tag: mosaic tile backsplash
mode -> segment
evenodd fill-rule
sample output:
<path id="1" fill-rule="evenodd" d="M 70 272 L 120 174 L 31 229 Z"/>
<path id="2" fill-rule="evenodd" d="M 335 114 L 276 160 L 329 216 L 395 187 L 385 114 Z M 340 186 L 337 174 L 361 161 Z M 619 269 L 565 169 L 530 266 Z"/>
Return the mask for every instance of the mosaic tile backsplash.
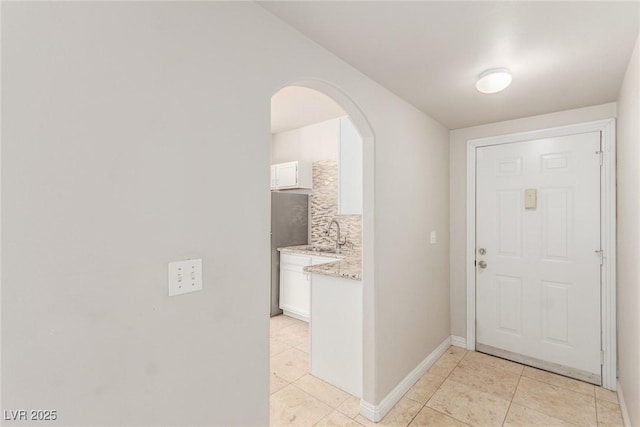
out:
<path id="1" fill-rule="evenodd" d="M 330 246 L 335 244 L 336 229 L 333 225 L 329 236 L 324 235 L 331 220 L 335 219 L 340 224 L 341 234 L 341 240 L 347 237 L 347 244 L 342 247 L 342 254 L 353 256 L 360 256 L 362 247 L 362 215 L 337 215 L 338 199 L 338 166 L 336 160 L 325 160 L 313 162 L 313 190 L 311 196 L 311 245 Z"/>

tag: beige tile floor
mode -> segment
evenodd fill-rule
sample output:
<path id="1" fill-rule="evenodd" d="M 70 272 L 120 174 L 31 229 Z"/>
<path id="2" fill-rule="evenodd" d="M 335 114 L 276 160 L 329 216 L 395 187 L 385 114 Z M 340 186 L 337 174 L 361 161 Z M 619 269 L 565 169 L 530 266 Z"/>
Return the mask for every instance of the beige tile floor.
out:
<path id="1" fill-rule="evenodd" d="M 622 426 L 623 423 L 616 393 L 585 383 L 480 353 L 452 347 L 435 363 L 377 425 L 359 415 L 359 399 L 309 374 L 308 350 L 309 344 L 308 327 L 306 323 L 284 316 L 271 318 L 271 389 L 270 412 L 271 426 L 387 426 L 391 427 L 444 426 Z"/>

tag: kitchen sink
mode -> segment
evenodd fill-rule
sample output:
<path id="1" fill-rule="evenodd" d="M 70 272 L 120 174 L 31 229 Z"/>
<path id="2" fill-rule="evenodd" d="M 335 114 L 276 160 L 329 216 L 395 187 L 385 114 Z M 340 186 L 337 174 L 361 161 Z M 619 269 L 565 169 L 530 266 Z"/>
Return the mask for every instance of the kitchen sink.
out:
<path id="1" fill-rule="evenodd" d="M 336 252 L 335 248 L 331 247 L 315 246 L 311 246 L 309 249 L 312 251 L 316 252 L 327 253 L 336 253 Z"/>

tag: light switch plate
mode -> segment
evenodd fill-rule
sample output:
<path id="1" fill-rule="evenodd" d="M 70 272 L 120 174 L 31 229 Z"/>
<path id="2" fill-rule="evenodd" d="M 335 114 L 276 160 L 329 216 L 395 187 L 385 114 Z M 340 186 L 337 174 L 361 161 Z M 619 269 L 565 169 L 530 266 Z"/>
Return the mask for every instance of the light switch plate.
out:
<path id="1" fill-rule="evenodd" d="M 437 243 L 437 236 L 436 231 L 431 231 L 430 236 L 430 243 L 433 244 Z"/>
<path id="2" fill-rule="evenodd" d="M 535 189 L 525 189 L 525 209 L 536 209 L 537 207 L 537 190 Z"/>
<path id="3" fill-rule="evenodd" d="M 174 296 L 200 290 L 203 288 L 202 281 L 202 259 L 192 259 L 183 261 L 171 262 L 168 265 L 168 296 Z"/>

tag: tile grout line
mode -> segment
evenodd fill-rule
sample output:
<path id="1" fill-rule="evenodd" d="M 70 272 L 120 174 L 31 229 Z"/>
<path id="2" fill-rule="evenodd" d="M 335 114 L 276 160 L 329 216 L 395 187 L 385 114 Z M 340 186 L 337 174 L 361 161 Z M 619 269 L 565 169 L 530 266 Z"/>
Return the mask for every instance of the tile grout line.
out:
<path id="1" fill-rule="evenodd" d="M 467 355 L 476 351 L 468 350 L 463 357 L 457 363 L 455 367 L 450 372 L 445 379 L 441 385 L 447 380 L 453 371 L 457 368 L 461 361 L 465 359 Z M 508 361 L 509 362 L 516 363 L 519 365 L 523 366 L 523 370 L 521 372 L 519 376 L 518 383 L 516 386 L 516 391 L 524 372 L 524 366 L 526 365 L 522 365 L 516 362 Z M 506 421 L 506 415 L 507 415 L 513 401 L 513 395 L 509 402 L 509 408 L 508 408 L 501 426 L 503 426 L 505 421 Z M 492 368 L 492 366 L 491 365 L 480 360 L 481 361 L 476 361 L 480 364 L 485 367 L 489 367 Z M 451 415 L 445 414 L 444 414 L 464 424 L 468 425 L 470 425 L 465 422 Z M 442 414 L 442 412 L 435 409 L 434 410 Z M 452 381 L 457 383 L 459 382 L 452 379 Z M 435 396 L 435 391 L 434 393 L 431 397 Z M 514 397 L 515 395 L 515 390 L 514 392 Z M 503 359 L 501 360 L 505 360 L 507 359 Z M 465 383 L 461 383 L 459 384 L 463 384 Z"/>
<path id="2" fill-rule="evenodd" d="M 521 374 L 524 372 L 524 368 L 518 379 L 518 382 L 515 388 L 512 396 L 509 402 L 509 405 L 503 419 L 501 426 L 504 426 L 505 423 L 510 410 L 513 403 L 513 400 L 518 389 L 521 380 L 523 375 Z"/>
<path id="3" fill-rule="evenodd" d="M 426 407 L 428 403 L 431 399 L 437 392 L 442 386 L 446 380 L 450 377 L 453 372 L 459 365 L 467 356 L 474 351 L 468 350 L 463 357 L 459 360 L 451 371 L 444 378 L 442 382 L 438 388 L 422 406 L 419 412 Z M 508 361 L 509 362 L 515 363 L 524 367 L 519 375 L 518 383 L 514 392 L 514 394 L 509 401 L 509 406 L 506 413 L 501 425 L 503 425 L 506 420 L 506 415 L 507 415 L 513 401 L 514 396 L 516 391 L 524 372 L 525 365 L 520 364 L 516 362 Z M 444 413 L 433 408 L 428 407 L 439 413 L 452 418 L 466 425 L 468 425 L 467 423 L 451 415 Z M 493 368 L 491 365 L 480 360 L 478 363 L 485 367 Z M 412 418 L 409 424 L 414 421 L 418 414 Z M 452 381 L 457 382 L 453 378 Z M 413 401 L 412 399 L 408 398 L 409 399 Z"/>
<path id="4" fill-rule="evenodd" d="M 296 382 L 305 376 L 308 375 L 321 381 L 324 381 L 308 373 L 307 373 L 294 381 L 290 384 L 297 388 L 309 395 L 315 399 L 328 406 L 334 410 L 338 410 L 338 407 L 345 403 L 349 398 L 351 395 L 347 393 L 348 397 L 342 401 L 336 406 L 334 407 L 330 404 L 306 391 L 300 387 L 293 383 Z M 331 384 L 327 383 L 327 384 L 331 386 Z"/>
<path id="5" fill-rule="evenodd" d="M 530 407 L 526 402 L 520 402 L 516 403 L 524 408 L 541 414 L 550 417 L 560 420 L 560 421 L 573 426 L 578 426 L 581 424 L 575 424 L 575 423 L 548 413 L 543 410 L 538 408 L 534 408 Z M 544 381 L 522 375 L 521 374 L 520 379 L 525 378 L 528 380 L 538 382 L 555 387 L 563 391 L 569 390 L 576 394 L 586 396 L 586 394 L 572 391 L 573 390 L 566 389 Z M 598 426 L 597 419 L 596 420 L 596 427 Z M 518 385 L 519 387 L 520 381 L 519 379 Z M 517 386 L 516 391 L 517 393 Z M 513 397 L 512 402 L 513 404 Z M 515 398 L 515 392 L 514 395 Z"/>
<path id="6" fill-rule="evenodd" d="M 425 404 L 425 406 L 442 386 L 446 380 L 450 377 L 453 372 L 459 365 L 462 360 L 464 360 L 471 351 L 467 350 L 463 357 L 457 362 L 455 366 L 447 375 L 442 382 L 438 388 L 431 396 L 427 401 Z M 445 414 L 442 412 L 430 407 L 430 409 L 432 409 L 442 414 L 462 423 L 466 425 L 470 425 L 465 422 L 453 416 L 454 415 Z M 451 380 L 455 382 L 453 379 Z"/>
<path id="7" fill-rule="evenodd" d="M 333 408 L 329 405 L 314 396 L 297 386 L 292 382 L 290 385 L 315 400 L 325 405 L 330 408 L 330 411 L 322 417 L 315 423 L 312 425 L 317 425 L 320 421 L 333 412 L 337 408 Z M 296 381 L 300 379 L 301 377 L 296 380 Z"/>
<path id="8" fill-rule="evenodd" d="M 583 396 L 589 396 L 585 393 L 579 392 L 567 387 L 552 383 L 546 380 L 538 378 L 534 378 L 525 374 L 526 368 L 531 366 L 526 365 L 506 359 L 500 359 L 517 364 L 523 366 L 523 369 L 519 377 L 518 383 L 515 390 L 514 394 L 511 399 L 508 410 L 502 425 L 506 422 L 506 416 L 511 407 L 514 398 L 521 380 L 523 377 L 533 381 L 537 381 L 544 384 L 554 387 L 560 390 L 567 390 Z M 572 378 L 566 377 L 567 378 L 577 381 L 581 383 L 587 384 L 593 387 L 593 391 L 594 403 L 596 406 L 596 424 L 598 423 L 597 414 L 597 403 L 596 392 L 595 388 L 596 386 L 590 383 Z M 547 372 L 552 375 L 559 375 L 552 372 L 542 370 L 540 371 Z M 538 410 L 528 407 L 530 406 L 523 405 L 525 408 L 532 409 L 539 412 Z M 548 415 L 547 413 L 541 412 L 542 414 Z M 534 369 L 538 368 L 530 367 Z"/>
<path id="9" fill-rule="evenodd" d="M 600 425 L 599 418 L 598 404 L 597 391 L 595 386 L 594 385 L 593 392 L 595 393 L 593 393 L 595 409 L 596 417 L 596 425 L 598 426 Z"/>
<path id="10" fill-rule="evenodd" d="M 407 427 L 412 423 L 419 414 L 426 406 L 431 399 L 437 392 L 455 369 L 457 368 L 461 361 L 465 358 L 469 351 L 467 351 L 463 357 L 459 360 L 451 371 L 447 375 L 440 384 L 438 388 L 434 391 L 424 404 L 422 404 L 421 408 L 416 414 L 409 422 L 407 425 Z M 430 407 L 429 408 L 446 416 L 448 415 Z M 464 422 L 454 417 L 450 417 L 464 423 Z M 423 375 L 423 376 L 429 373 L 430 369 Z M 408 391 L 402 396 L 405 397 Z M 407 397 L 410 400 L 414 400 Z M 440 359 L 433 364 L 438 362 Z M 444 356 L 444 355 L 440 357 L 442 358 Z M 452 346 L 448 347 L 451 348 Z M 418 403 L 420 402 L 415 402 Z"/>

